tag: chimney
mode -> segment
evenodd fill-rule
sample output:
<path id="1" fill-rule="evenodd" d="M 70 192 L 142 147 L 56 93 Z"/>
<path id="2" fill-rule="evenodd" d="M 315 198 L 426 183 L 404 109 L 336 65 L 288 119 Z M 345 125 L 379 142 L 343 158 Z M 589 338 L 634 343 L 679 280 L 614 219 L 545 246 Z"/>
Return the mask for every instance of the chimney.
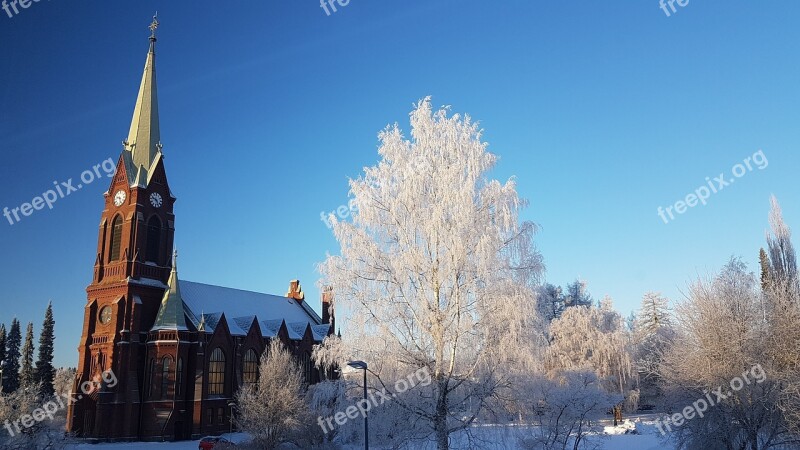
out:
<path id="1" fill-rule="evenodd" d="M 331 286 L 324 286 L 322 294 L 322 323 L 331 325 L 330 332 L 333 333 L 335 329 L 335 324 L 334 299 L 333 290 Z"/>
<path id="2" fill-rule="evenodd" d="M 304 299 L 304 294 L 302 291 L 299 280 L 291 280 L 290 283 L 288 293 L 287 291 L 286 297 L 291 298 L 301 303 Z"/>

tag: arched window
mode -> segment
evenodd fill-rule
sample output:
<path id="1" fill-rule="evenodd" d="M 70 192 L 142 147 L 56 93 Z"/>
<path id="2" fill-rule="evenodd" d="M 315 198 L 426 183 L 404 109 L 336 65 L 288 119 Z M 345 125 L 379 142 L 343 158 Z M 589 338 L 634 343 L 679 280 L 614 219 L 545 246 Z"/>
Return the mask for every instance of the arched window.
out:
<path id="1" fill-rule="evenodd" d="M 109 262 L 111 262 L 119 260 L 121 251 L 122 235 L 122 217 L 118 215 L 113 219 L 111 230 L 111 242 L 109 254 L 110 255 Z"/>
<path id="2" fill-rule="evenodd" d="M 249 349 L 246 353 L 243 359 L 243 367 L 242 371 L 243 375 L 243 384 L 248 385 L 256 384 L 258 380 L 259 361 L 256 353 L 253 349 Z"/>
<path id="3" fill-rule="evenodd" d="M 182 358 L 179 358 L 177 362 L 176 371 L 176 397 L 181 396 L 182 394 L 183 372 L 183 367 Z"/>
<path id="4" fill-rule="evenodd" d="M 170 369 L 172 359 L 169 355 L 162 358 L 162 366 L 161 389 L 161 398 L 164 399 L 168 397 L 169 391 Z"/>
<path id="5" fill-rule="evenodd" d="M 208 385 L 208 395 L 224 395 L 225 371 L 225 356 L 223 352 L 220 348 L 216 348 L 212 353 L 210 359 L 208 377 L 209 382 Z"/>
<path id="6" fill-rule="evenodd" d="M 156 215 L 149 219 L 147 226 L 146 243 L 146 261 L 158 263 L 161 244 L 161 222 Z"/>
<path id="7" fill-rule="evenodd" d="M 312 368 L 311 359 L 309 354 L 303 351 L 301 358 L 302 367 L 303 371 L 303 376 L 306 383 L 310 384 L 312 380 L 312 374 L 311 370 Z"/>

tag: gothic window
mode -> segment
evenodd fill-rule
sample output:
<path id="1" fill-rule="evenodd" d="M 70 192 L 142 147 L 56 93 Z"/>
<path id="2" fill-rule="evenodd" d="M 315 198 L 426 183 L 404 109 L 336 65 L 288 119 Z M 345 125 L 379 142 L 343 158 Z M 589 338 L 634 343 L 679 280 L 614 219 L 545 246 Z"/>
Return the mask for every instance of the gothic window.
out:
<path id="1" fill-rule="evenodd" d="M 146 261 L 158 263 L 161 244 L 161 223 L 157 216 L 154 216 L 149 219 L 147 226 L 146 243 Z"/>
<path id="2" fill-rule="evenodd" d="M 208 395 L 224 395 L 225 370 L 225 356 L 223 352 L 220 348 L 216 348 L 211 355 L 209 366 L 209 372 Z"/>
<path id="3" fill-rule="evenodd" d="M 161 398 L 163 399 L 168 397 L 170 373 L 170 368 L 172 360 L 171 356 L 165 356 L 162 360 L 162 366 L 161 389 Z"/>
<path id="4" fill-rule="evenodd" d="M 176 397 L 182 395 L 183 369 L 183 363 L 180 357 L 177 362 L 176 371 Z"/>
<path id="5" fill-rule="evenodd" d="M 121 251 L 122 235 L 122 217 L 118 215 L 113 220 L 111 229 L 112 233 L 111 238 L 111 242 L 109 254 L 110 254 L 109 262 L 111 262 L 119 260 Z"/>
<path id="6" fill-rule="evenodd" d="M 312 377 L 312 368 L 311 359 L 308 353 L 303 352 L 301 358 L 302 367 L 303 371 L 303 375 L 306 383 L 311 383 Z"/>
<path id="7" fill-rule="evenodd" d="M 258 357 L 256 353 L 253 349 L 249 349 L 245 355 L 243 361 L 243 381 L 245 385 L 251 385 L 257 383 L 258 379 L 258 369 L 259 364 Z"/>

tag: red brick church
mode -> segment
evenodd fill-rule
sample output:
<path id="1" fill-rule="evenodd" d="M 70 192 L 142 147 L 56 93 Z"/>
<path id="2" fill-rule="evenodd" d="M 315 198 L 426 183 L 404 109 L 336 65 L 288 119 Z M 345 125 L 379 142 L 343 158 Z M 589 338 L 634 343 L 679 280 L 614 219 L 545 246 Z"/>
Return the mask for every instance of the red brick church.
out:
<path id="1" fill-rule="evenodd" d="M 311 384 L 327 376 L 314 368 L 310 358 L 313 347 L 335 330 L 331 292 L 323 293 L 321 318 L 306 301 L 298 281 L 292 281 L 285 297 L 209 285 L 179 279 L 173 248 L 175 228 L 174 204 L 176 200 L 168 183 L 160 137 L 155 66 L 156 23 L 154 19 L 148 54 L 129 133 L 118 161 L 116 174 L 107 192 L 101 217 L 93 280 L 88 288 L 74 391 L 79 394 L 79 385 L 111 370 L 118 381 L 114 387 L 104 385 L 96 394 L 84 396 L 69 407 L 67 430 L 85 437 L 112 440 L 179 440 L 226 432 L 230 426 L 232 402 L 239 386 L 257 381 L 259 358 L 271 339 L 279 339 L 292 351 L 303 368 L 306 381 Z"/>

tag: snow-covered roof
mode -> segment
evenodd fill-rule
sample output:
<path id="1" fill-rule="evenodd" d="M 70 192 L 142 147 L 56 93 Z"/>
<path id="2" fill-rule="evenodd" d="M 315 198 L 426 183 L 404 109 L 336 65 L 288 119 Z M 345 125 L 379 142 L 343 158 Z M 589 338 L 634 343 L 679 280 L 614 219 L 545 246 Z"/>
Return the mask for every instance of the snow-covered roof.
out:
<path id="1" fill-rule="evenodd" d="M 322 341 L 328 334 L 330 330 L 330 324 L 322 324 L 320 325 L 312 325 L 312 330 L 313 336 L 315 341 Z"/>
<path id="2" fill-rule="evenodd" d="M 309 324 L 308 322 L 294 322 L 292 323 L 287 323 L 287 328 L 290 339 L 294 340 L 298 340 L 302 339 L 305 334 L 307 328 Z"/>
<path id="3" fill-rule="evenodd" d="M 304 302 L 300 303 L 296 300 L 285 297 L 181 280 L 179 282 L 181 296 L 187 310 L 186 314 L 196 329 L 202 316 L 206 331 L 214 332 L 223 312 L 232 335 L 246 335 L 254 319 L 258 321 L 266 338 L 276 335 L 281 323 L 285 321 L 291 339 L 301 339 L 308 325 L 315 326 L 321 323 L 319 316 Z"/>
<path id="4" fill-rule="evenodd" d="M 278 333 L 283 322 L 284 321 L 280 319 L 271 320 L 261 321 L 260 324 L 263 337 L 275 337 Z"/>

